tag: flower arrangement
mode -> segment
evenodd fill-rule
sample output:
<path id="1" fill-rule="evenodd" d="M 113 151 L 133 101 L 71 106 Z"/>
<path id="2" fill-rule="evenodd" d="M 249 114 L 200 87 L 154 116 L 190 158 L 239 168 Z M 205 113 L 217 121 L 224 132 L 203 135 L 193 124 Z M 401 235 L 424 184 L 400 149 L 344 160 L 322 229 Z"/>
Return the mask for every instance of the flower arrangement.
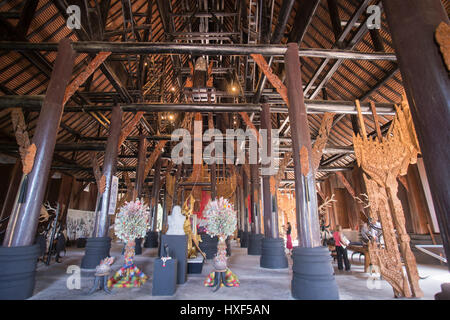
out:
<path id="1" fill-rule="evenodd" d="M 212 237 L 217 236 L 225 238 L 233 234 L 236 228 L 237 222 L 236 213 L 232 204 L 227 200 L 222 197 L 217 200 L 210 200 L 205 209 L 203 213 L 205 219 L 199 224 L 206 227 L 206 233 Z"/>
<path id="2" fill-rule="evenodd" d="M 127 202 L 120 208 L 120 212 L 117 214 L 114 228 L 116 236 L 121 240 L 126 242 L 125 255 L 125 263 L 108 281 L 108 287 L 117 287 L 121 288 L 138 287 L 145 283 L 148 278 L 134 263 L 133 261 L 135 253 L 135 239 L 145 237 L 150 224 L 150 220 L 149 207 L 139 199 L 135 201 Z"/>
<path id="3" fill-rule="evenodd" d="M 144 238 L 150 225 L 150 220 L 149 207 L 144 202 L 139 199 L 135 201 L 126 202 L 120 209 L 120 212 L 117 214 L 114 228 L 116 236 L 121 240 L 125 242 L 132 240 L 134 241 L 137 238 Z"/>
<path id="4" fill-rule="evenodd" d="M 227 266 L 226 247 L 225 239 L 233 234 L 236 228 L 237 222 L 236 213 L 231 203 L 226 198 L 221 197 L 217 200 L 210 200 L 204 210 L 203 215 L 205 219 L 201 221 L 199 225 L 206 227 L 206 233 L 212 237 L 218 236 L 219 240 L 218 245 L 218 251 L 213 263 L 214 269 L 208 276 L 204 283 L 205 286 L 216 287 L 216 292 L 221 286 L 234 287 L 239 286 L 239 281 L 237 277 Z"/>

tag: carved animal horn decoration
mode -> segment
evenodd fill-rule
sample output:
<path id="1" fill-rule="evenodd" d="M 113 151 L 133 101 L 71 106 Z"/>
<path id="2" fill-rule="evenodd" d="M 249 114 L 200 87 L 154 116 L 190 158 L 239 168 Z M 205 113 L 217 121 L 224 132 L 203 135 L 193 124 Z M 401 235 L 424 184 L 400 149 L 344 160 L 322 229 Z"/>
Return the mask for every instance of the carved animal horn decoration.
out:
<path id="1" fill-rule="evenodd" d="M 435 34 L 436 41 L 437 41 L 440 47 L 440 50 L 447 68 L 449 72 L 450 70 L 450 25 L 442 21 L 437 28 Z"/>

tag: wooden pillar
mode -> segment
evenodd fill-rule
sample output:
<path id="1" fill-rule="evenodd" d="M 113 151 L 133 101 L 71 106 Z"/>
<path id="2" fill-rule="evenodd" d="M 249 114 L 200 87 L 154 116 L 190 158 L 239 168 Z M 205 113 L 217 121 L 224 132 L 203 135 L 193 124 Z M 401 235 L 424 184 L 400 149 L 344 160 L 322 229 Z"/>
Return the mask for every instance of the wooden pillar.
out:
<path id="1" fill-rule="evenodd" d="M 8 188 L 6 193 L 5 198 L 0 215 L 0 221 L 6 220 L 10 215 L 13 210 L 18 192 L 20 184 L 22 177 L 22 162 L 19 158 L 15 164 L 11 173 Z M 0 232 L 6 229 L 6 225 L 2 225 L 0 228 Z"/>
<path id="2" fill-rule="evenodd" d="M 167 208 L 168 195 L 167 188 L 165 185 L 164 190 L 163 207 L 162 227 L 162 230 L 160 231 L 165 232 L 167 228 L 168 218 L 167 220 L 168 215 Z"/>
<path id="3" fill-rule="evenodd" d="M 239 201 L 238 212 L 239 210 L 240 227 L 240 231 L 244 231 L 245 226 L 244 199 L 243 190 L 244 182 L 244 178 L 243 173 L 244 171 L 242 166 L 239 167 L 239 172 L 241 179 L 242 183 L 237 185 L 237 190 L 236 194 Z"/>
<path id="4" fill-rule="evenodd" d="M 450 121 L 450 78 L 435 38 L 435 30 L 441 22 L 450 23 L 448 16 L 440 0 L 383 0 L 382 2 L 391 34 L 412 116 L 420 145 L 427 174 L 444 246 L 447 257 L 450 257 L 450 218 L 447 211 L 450 206 L 450 173 L 448 169 L 448 163 L 450 163 L 450 151 L 446 142 L 450 140 L 450 132 L 448 128 Z"/>
<path id="5" fill-rule="evenodd" d="M 248 182 L 249 178 L 246 173 L 244 169 L 243 171 L 243 188 L 242 193 L 243 199 L 242 197 L 243 202 L 244 216 L 244 230 L 245 232 L 249 232 L 249 216 L 251 216 L 251 208 L 248 208 Z"/>
<path id="6" fill-rule="evenodd" d="M 292 143 L 294 164 L 295 189 L 296 193 L 296 206 L 297 224 L 299 247 L 317 247 L 321 245 L 320 240 L 316 187 L 313 167 L 312 165 L 311 140 L 302 86 L 300 63 L 298 52 L 298 45 L 295 43 L 289 43 L 285 56 L 288 95 L 289 103 L 289 115 L 291 126 Z"/>
<path id="7" fill-rule="evenodd" d="M 72 187 L 74 179 L 72 176 L 62 173 L 61 174 L 61 183 L 59 189 L 58 202 L 60 205 L 60 210 L 59 221 L 61 221 L 62 226 L 66 226 L 66 219 L 69 206 Z"/>
<path id="8" fill-rule="evenodd" d="M 216 162 L 214 162 L 210 165 L 210 169 L 211 189 L 211 198 L 213 201 L 216 197 Z M 208 113 L 208 128 L 211 130 L 215 129 L 214 128 L 213 118 L 213 114 L 211 113 L 212 112 Z M 215 156 L 215 150 L 214 150 L 211 155 L 214 156 Z"/>
<path id="9" fill-rule="evenodd" d="M 118 145 L 121 132 L 122 118 L 123 111 L 117 104 L 113 109 L 111 115 L 110 125 L 103 165 L 102 172 L 106 179 L 104 194 L 98 194 L 96 218 L 93 237 L 108 237 L 109 221 L 108 215 L 112 183 L 112 178 L 116 172 L 117 167 Z"/>
<path id="10" fill-rule="evenodd" d="M 251 211 L 252 222 L 251 227 L 251 232 L 254 234 L 259 234 L 261 228 L 260 223 L 260 207 L 259 196 L 260 192 L 259 187 L 259 171 L 258 164 L 250 164 L 251 184 L 251 191 L 250 195 L 251 206 L 252 210 Z"/>
<path id="11" fill-rule="evenodd" d="M 268 175 L 262 175 L 263 190 L 264 230 L 264 234 L 265 238 L 273 238 L 275 239 L 279 237 L 278 218 L 276 195 L 275 190 L 271 190 L 270 181 L 272 176 Z M 261 129 L 266 129 L 267 142 L 267 155 L 270 159 L 271 155 L 271 121 L 270 106 L 266 103 L 262 104 L 261 123 Z M 273 195 L 272 192 L 275 192 Z"/>
<path id="12" fill-rule="evenodd" d="M 16 211 L 11 215 L 3 244 L 5 246 L 11 247 L 32 245 L 34 241 L 39 217 L 52 160 L 58 130 L 64 106 L 63 102 L 66 88 L 71 78 L 74 61 L 75 57 L 75 53 L 72 48 L 70 39 L 64 38 L 59 43 L 57 55 L 38 120 L 32 141 L 36 146 L 36 152 L 33 167 L 27 178 L 27 184 L 25 192 L 26 196 L 24 203 L 19 204 Z"/>
<path id="13" fill-rule="evenodd" d="M 177 192 L 178 188 L 178 183 L 180 180 L 183 169 L 183 164 L 178 164 L 177 167 L 175 176 L 174 191 L 173 197 L 172 200 L 172 209 L 175 205 L 179 205 L 181 203 L 178 201 L 179 197 L 179 192 Z"/>
<path id="14" fill-rule="evenodd" d="M 144 135 L 140 135 L 139 138 L 138 152 L 137 167 L 135 185 L 135 190 L 136 194 L 135 197 L 139 197 L 139 198 L 143 196 L 143 190 L 145 169 L 146 153 L 147 145 L 146 140 Z"/>
<path id="15" fill-rule="evenodd" d="M 156 162 L 156 164 L 153 181 L 152 192 L 152 198 L 151 202 L 152 206 L 152 231 L 156 231 L 158 212 L 158 203 L 160 188 L 161 165 L 162 161 L 161 156 L 159 156 Z"/>

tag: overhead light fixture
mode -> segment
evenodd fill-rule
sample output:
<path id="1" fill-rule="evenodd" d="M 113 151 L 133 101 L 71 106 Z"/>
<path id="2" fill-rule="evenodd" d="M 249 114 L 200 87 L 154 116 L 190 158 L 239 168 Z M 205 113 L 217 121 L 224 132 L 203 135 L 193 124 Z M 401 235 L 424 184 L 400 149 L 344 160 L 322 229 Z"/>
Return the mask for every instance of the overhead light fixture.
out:
<path id="1" fill-rule="evenodd" d="M 173 85 L 170 90 L 173 92 L 175 92 L 175 87 Z"/>
<path id="2" fill-rule="evenodd" d="M 174 120 L 174 115 L 173 114 L 169 114 L 169 120 L 172 121 Z"/>

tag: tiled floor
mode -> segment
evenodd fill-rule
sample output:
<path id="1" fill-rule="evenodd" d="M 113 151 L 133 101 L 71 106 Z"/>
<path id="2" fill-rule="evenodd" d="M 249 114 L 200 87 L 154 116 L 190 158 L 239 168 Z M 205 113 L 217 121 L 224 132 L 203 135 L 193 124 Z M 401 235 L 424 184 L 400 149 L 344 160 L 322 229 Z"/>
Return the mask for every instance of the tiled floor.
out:
<path id="1" fill-rule="evenodd" d="M 289 257 L 289 269 L 275 270 L 263 269 L 259 267 L 259 256 L 247 256 L 247 249 L 242 249 L 233 244 L 232 255 L 229 259 L 229 268 L 239 276 L 241 286 L 237 288 L 228 288 L 224 287 L 214 293 L 210 287 L 204 287 L 203 282 L 207 275 L 212 269 L 212 263 L 209 259 L 204 265 L 202 274 L 189 274 L 186 284 L 176 286 L 177 290 L 174 296 L 164 297 L 156 297 L 151 295 L 152 285 L 153 263 L 156 257 L 156 249 L 143 249 L 143 254 L 135 257 L 135 264 L 149 276 L 149 280 L 140 288 L 127 288 L 113 289 L 113 294 L 109 295 L 100 290 L 92 295 L 86 295 L 93 283 L 93 273 L 81 272 L 81 289 L 68 289 L 67 282 L 71 274 L 66 272 L 71 264 L 79 266 L 85 250 L 72 248 L 67 251 L 67 256 L 62 259 L 64 263 L 58 264 L 54 262 L 49 266 L 39 263 L 36 278 L 36 285 L 34 295 L 31 299 L 87 299 L 91 300 L 111 299 L 115 300 L 130 299 L 174 299 L 181 300 L 185 299 L 204 300 L 212 299 L 263 300 L 281 299 L 285 300 L 292 299 L 290 291 L 290 284 L 292 276 L 292 262 Z M 339 288 L 341 299 L 369 300 L 392 299 L 393 295 L 390 285 L 385 280 L 373 280 L 363 270 L 363 266 L 355 261 L 350 272 L 337 273 L 335 277 Z M 450 275 L 445 265 L 419 265 L 419 275 L 425 279 L 420 280 L 420 285 L 425 295 L 423 299 L 434 299 L 434 294 L 440 291 L 440 284 L 444 282 L 450 282 Z M 122 246 L 118 243 L 113 243 L 111 254 L 116 257 L 113 270 L 119 269 L 124 260 L 121 254 Z"/>

